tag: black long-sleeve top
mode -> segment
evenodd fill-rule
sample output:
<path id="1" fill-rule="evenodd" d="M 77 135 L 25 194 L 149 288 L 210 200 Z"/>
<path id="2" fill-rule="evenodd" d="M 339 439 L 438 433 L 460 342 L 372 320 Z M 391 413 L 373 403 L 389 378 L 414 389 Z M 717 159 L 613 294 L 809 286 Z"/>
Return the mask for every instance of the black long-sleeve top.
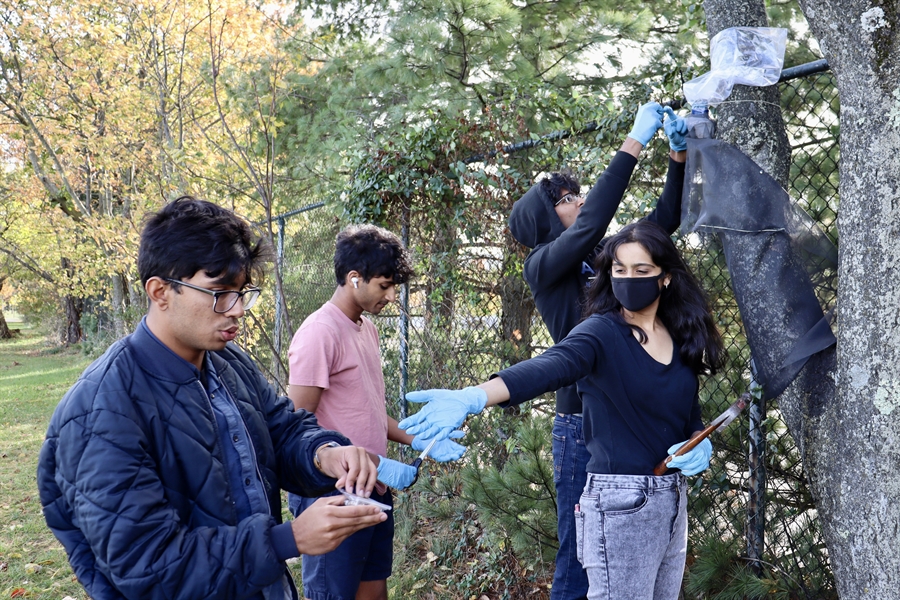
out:
<path id="1" fill-rule="evenodd" d="M 564 339 L 540 355 L 499 372 L 510 393 L 510 404 L 516 404 L 575 382 L 583 404 L 585 442 L 591 457 L 587 467 L 588 473 L 643 475 L 651 475 L 655 466 L 666 457 L 669 446 L 689 439 L 692 433 L 703 429 L 698 398 L 698 376 L 681 361 L 676 342 L 670 364 L 662 364 L 651 357 L 636 339 L 630 328 L 610 315 L 593 315 L 572 329 Z"/>
<path id="2" fill-rule="evenodd" d="M 558 343 L 580 322 L 586 288 L 594 274 L 592 264 L 600 245 L 624 195 L 637 161 L 633 155 L 619 151 L 592 188 L 574 224 L 564 230 L 550 200 L 544 197 L 539 182 L 519 201 L 510 216 L 510 228 L 517 240 L 533 248 L 524 263 L 524 277 L 532 292 L 536 306 L 554 341 Z M 680 219 L 685 164 L 670 159 L 665 187 L 655 209 L 645 218 L 660 225 L 671 235 L 677 229 Z M 566 414 L 582 413 L 582 405 L 574 384 L 557 390 L 557 411 Z"/>

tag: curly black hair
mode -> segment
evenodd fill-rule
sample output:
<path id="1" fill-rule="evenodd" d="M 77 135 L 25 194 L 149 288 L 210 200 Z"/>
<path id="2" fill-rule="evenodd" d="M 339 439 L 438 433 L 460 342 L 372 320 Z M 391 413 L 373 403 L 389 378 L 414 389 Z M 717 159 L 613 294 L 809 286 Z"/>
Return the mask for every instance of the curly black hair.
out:
<path id="1" fill-rule="evenodd" d="M 374 277 L 383 277 L 391 279 L 395 284 L 406 283 L 414 274 L 409 255 L 398 236 L 387 230 L 370 224 L 363 225 L 351 225 L 340 232 L 336 238 L 334 261 L 335 276 L 338 285 L 344 285 L 347 273 L 353 270 L 358 271 L 366 283 Z"/>
<path id="2" fill-rule="evenodd" d="M 564 189 L 577 195 L 580 194 L 581 185 L 570 171 L 565 170 L 558 172 L 554 172 L 543 178 L 540 182 L 541 187 L 551 201 L 555 203 L 562 197 L 561 191 Z"/>

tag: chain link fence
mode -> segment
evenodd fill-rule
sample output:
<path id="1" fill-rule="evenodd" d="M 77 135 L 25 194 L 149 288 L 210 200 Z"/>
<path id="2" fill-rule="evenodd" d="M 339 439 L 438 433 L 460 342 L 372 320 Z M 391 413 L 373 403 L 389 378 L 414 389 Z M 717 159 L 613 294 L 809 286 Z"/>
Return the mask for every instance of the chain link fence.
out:
<path id="1" fill-rule="evenodd" d="M 399 231 L 419 264 L 417 275 L 396 304 L 374 319 L 379 331 L 390 415 L 405 417 L 405 390 L 435 387 L 455 388 L 483 381 L 494 371 L 539 353 L 551 343 L 520 272 L 527 250 L 515 243 L 505 226 L 511 204 L 525 190 L 512 186 L 479 208 L 479 214 L 456 219 L 451 216 L 439 224 L 419 214 L 413 205 Z M 824 543 L 798 452 L 775 403 L 758 401 L 714 441 L 715 453 L 711 469 L 693 480 L 690 492 L 690 545 L 684 598 L 711 598 L 725 590 L 746 590 L 745 596 L 811 600 L 836 597 Z M 471 547 L 469 558 L 493 560 L 493 576 L 472 567 L 469 582 L 456 582 L 458 589 L 489 589 L 504 597 L 546 595 L 555 551 L 555 510 L 549 439 L 553 403 L 550 395 L 524 406 L 518 415 L 494 410 L 468 422 L 466 466 L 434 466 L 431 479 L 417 484 L 415 502 L 420 514 L 452 516 L 460 521 L 456 545 L 432 538 L 426 548 L 436 556 Z M 258 361 L 271 367 L 272 378 L 286 385 L 285 365 L 289 340 L 303 319 L 329 299 L 335 287 L 332 261 L 334 236 L 345 224 L 330 207 L 314 205 L 277 218 L 280 272 L 285 298 L 257 315 L 265 344 L 256 344 Z M 838 99 L 831 73 L 822 71 L 781 82 L 782 109 L 793 152 L 789 194 L 835 242 L 838 195 Z M 710 295 L 728 348 L 730 369 L 702 382 L 701 402 L 707 423 L 750 387 L 750 355 L 722 253 L 715 240 L 679 239 L 679 244 Z M 647 213 L 658 195 L 665 173 L 667 145 L 661 140 L 643 155 L 616 220 L 620 226 Z M 522 168 L 533 175 L 562 167 L 543 145 L 527 145 L 508 155 L 496 170 Z M 594 181 L 613 155 L 615 145 L 565 154 L 565 164 L 584 181 Z M 512 549 L 531 558 L 531 566 L 499 564 L 482 528 L 472 526 L 476 519 L 498 523 Z M 834 274 L 813 279 L 826 311 L 835 305 Z M 572 141 L 560 138 L 549 143 L 563 147 Z M 413 579 L 425 576 L 424 571 L 413 569 Z M 394 564 L 410 557 L 401 553 Z M 492 499 L 490 489 L 502 494 Z"/>

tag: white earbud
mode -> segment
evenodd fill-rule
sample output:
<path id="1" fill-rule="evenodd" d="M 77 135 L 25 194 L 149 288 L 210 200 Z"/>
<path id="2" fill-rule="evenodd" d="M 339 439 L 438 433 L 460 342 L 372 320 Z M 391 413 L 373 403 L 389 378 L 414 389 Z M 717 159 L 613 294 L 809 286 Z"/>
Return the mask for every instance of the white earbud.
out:
<path id="1" fill-rule="evenodd" d="M 354 288 L 358 288 L 359 286 L 358 287 L 359 278 L 357 277 L 353 277 L 352 276 L 351 281 L 353 284 Z"/>

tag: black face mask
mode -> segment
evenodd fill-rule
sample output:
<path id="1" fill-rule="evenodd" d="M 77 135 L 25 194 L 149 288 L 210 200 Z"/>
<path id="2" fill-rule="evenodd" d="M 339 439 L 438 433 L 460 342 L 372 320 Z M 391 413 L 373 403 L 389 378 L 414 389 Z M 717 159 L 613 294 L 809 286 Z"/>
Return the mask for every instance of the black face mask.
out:
<path id="1" fill-rule="evenodd" d="M 612 290 L 614 295 L 624 308 L 632 312 L 644 309 L 660 296 L 661 291 L 658 282 L 665 274 L 661 272 L 659 276 L 643 277 L 611 277 Z"/>

